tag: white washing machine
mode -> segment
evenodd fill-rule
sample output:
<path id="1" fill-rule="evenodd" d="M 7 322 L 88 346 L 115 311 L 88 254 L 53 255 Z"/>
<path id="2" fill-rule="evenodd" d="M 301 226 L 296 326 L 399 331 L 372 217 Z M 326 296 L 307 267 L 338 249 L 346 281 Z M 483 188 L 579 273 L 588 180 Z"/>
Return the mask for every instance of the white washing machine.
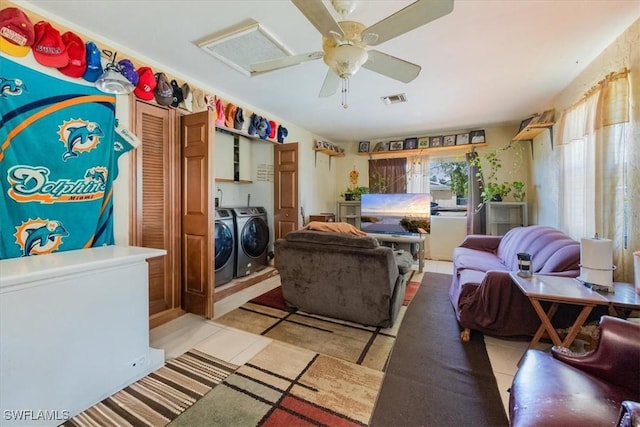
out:
<path id="1" fill-rule="evenodd" d="M 236 250 L 235 223 L 233 211 L 229 208 L 216 208 L 215 221 L 215 287 L 224 284 L 233 279 L 236 266 Z"/>
<path id="2" fill-rule="evenodd" d="M 266 210 L 262 207 L 237 207 L 232 209 L 235 217 L 236 229 L 236 268 L 235 277 L 242 277 L 263 269 L 268 263 L 268 249 L 270 234 L 267 218 Z"/>

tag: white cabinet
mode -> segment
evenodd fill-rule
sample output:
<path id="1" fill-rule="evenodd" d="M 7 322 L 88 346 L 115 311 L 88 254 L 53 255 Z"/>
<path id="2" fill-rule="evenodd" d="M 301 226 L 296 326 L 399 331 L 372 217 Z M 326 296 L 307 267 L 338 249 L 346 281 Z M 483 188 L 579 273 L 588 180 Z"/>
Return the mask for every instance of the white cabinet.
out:
<path id="1" fill-rule="evenodd" d="M 522 226 L 528 226 L 527 213 L 527 206 L 525 202 L 486 202 L 486 233 L 490 235 L 503 235 L 512 228 Z"/>
<path id="2" fill-rule="evenodd" d="M 467 234 L 467 216 L 453 216 L 435 215 L 431 217 L 431 226 L 430 231 L 432 244 L 430 249 L 430 258 L 436 260 L 444 260 L 451 261 L 454 248 L 460 245 L 464 240 Z"/>
<path id="3" fill-rule="evenodd" d="M 216 178 L 218 181 L 251 182 L 251 140 L 241 135 L 239 135 L 217 128 L 215 142 L 215 162 Z"/>
<path id="4" fill-rule="evenodd" d="M 350 224 L 354 226 L 359 229 L 361 222 L 361 218 L 360 201 L 337 201 L 337 210 L 336 214 L 337 218 L 337 222 L 345 222 Z"/>
<path id="5" fill-rule="evenodd" d="M 0 349 L 0 411 L 4 414 L 11 410 L 26 410 L 67 411 L 67 416 L 73 416 L 164 365 L 164 350 L 149 348 L 149 316 L 148 265 L 146 259 L 167 254 L 165 250 L 136 247 L 103 246 L 100 247 L 19 258 L 0 260 L 0 333 L 2 337 Z M 59 421 L 41 418 L 37 426 L 58 425 Z M 4 418 L 0 425 L 14 425 L 10 418 Z"/>

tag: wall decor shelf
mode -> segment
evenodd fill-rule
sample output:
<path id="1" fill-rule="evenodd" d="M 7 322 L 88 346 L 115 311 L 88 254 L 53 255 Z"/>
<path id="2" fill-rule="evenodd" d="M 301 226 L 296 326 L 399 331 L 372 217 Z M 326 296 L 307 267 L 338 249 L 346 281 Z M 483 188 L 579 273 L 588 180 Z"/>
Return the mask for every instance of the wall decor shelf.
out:
<path id="1" fill-rule="evenodd" d="M 264 139 L 260 138 L 257 134 L 252 135 L 243 130 L 239 130 L 234 128 L 230 128 L 223 126 L 216 125 L 216 130 L 230 134 L 235 135 L 240 135 L 245 137 L 249 139 L 255 140 L 257 142 L 262 142 L 276 144 L 280 143 L 276 140 L 270 139 Z"/>
<path id="2" fill-rule="evenodd" d="M 555 114 L 555 110 L 545 110 L 542 114 L 535 115 L 522 121 L 518 132 L 512 139 L 512 141 L 529 141 L 531 144 L 531 152 L 533 158 L 533 139 L 547 129 L 550 131 L 550 138 L 551 148 L 553 151 L 554 145 L 552 128 L 555 123 L 554 118 Z"/>
<path id="3" fill-rule="evenodd" d="M 414 149 L 391 151 L 380 151 L 360 152 L 356 155 L 382 158 L 396 158 L 443 153 L 455 151 L 465 151 L 473 149 L 471 148 L 487 147 L 489 143 L 477 143 L 475 144 L 468 144 L 451 146 Z"/>
<path id="4" fill-rule="evenodd" d="M 337 152 L 329 149 L 323 148 L 317 148 L 313 147 L 315 159 L 314 157 L 314 168 L 317 164 L 317 154 L 320 153 L 326 154 L 329 158 L 329 171 L 331 168 L 331 158 L 334 157 L 345 157 L 345 153 L 343 152 Z"/>
<path id="5" fill-rule="evenodd" d="M 237 180 L 225 178 L 215 178 L 215 182 L 220 183 L 231 183 L 246 184 L 250 184 L 254 182 L 250 180 Z"/>

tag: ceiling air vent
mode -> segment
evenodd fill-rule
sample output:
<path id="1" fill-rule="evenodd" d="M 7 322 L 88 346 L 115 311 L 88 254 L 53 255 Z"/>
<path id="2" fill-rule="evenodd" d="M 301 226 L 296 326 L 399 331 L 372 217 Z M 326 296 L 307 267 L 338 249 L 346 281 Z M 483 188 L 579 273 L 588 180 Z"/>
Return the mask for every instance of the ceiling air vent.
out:
<path id="1" fill-rule="evenodd" d="M 252 76 L 251 64 L 291 56 L 292 52 L 279 41 L 257 21 L 250 19 L 223 31 L 193 42 L 209 54 L 217 58 L 238 71 L 248 76 Z"/>
<path id="2" fill-rule="evenodd" d="M 406 94 L 395 94 L 397 95 L 392 95 L 383 97 L 381 98 L 383 102 L 387 105 L 398 103 L 408 102 L 407 101 L 407 99 Z"/>

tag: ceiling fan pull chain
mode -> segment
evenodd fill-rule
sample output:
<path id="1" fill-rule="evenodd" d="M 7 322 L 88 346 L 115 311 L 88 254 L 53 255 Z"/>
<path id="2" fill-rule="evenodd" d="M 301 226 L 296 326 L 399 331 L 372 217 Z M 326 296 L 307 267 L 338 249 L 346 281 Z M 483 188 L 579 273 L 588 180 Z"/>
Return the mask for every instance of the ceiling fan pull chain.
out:
<path id="1" fill-rule="evenodd" d="M 342 78 L 342 91 L 341 89 L 342 95 L 342 105 L 344 109 L 348 108 L 347 100 L 347 96 L 349 88 L 349 77 L 347 76 Z"/>

